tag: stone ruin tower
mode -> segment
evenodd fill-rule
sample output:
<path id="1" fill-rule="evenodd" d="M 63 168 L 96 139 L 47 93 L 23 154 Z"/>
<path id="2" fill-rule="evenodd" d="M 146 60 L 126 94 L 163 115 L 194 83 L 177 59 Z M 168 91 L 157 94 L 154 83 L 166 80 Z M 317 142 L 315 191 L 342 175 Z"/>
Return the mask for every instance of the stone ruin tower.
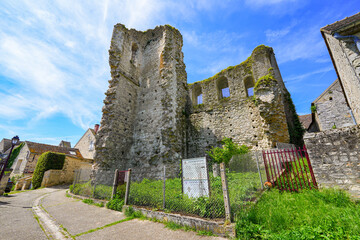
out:
<path id="1" fill-rule="evenodd" d="M 114 27 L 109 54 L 109 62 L 111 69 L 111 80 L 109 80 L 109 88 L 105 94 L 104 106 L 102 110 L 103 114 L 101 122 L 101 126 L 96 139 L 96 167 L 98 171 L 108 170 L 133 168 L 135 177 L 157 177 L 165 164 L 168 168 L 168 175 L 175 175 L 179 169 L 179 162 L 183 155 L 184 146 L 185 116 L 183 111 L 187 99 L 186 82 L 187 77 L 183 60 L 182 46 L 183 42 L 180 32 L 169 25 L 157 27 L 155 29 L 142 32 L 132 29 L 128 30 L 124 25 L 118 24 Z M 113 175 L 102 181 L 111 181 Z"/>
<path id="2" fill-rule="evenodd" d="M 143 32 L 132 29 L 128 30 L 124 25 L 118 24 L 114 27 L 109 54 L 112 80 L 111 78 L 104 103 L 101 127 L 96 137 L 95 169 L 101 177 L 100 181 L 109 183 L 112 181 L 114 169 L 123 169 L 132 168 L 136 179 L 161 177 L 163 166 L 167 166 L 167 175 L 178 176 L 181 158 L 200 157 L 212 146 L 216 146 L 223 137 L 232 137 L 236 143 L 262 149 L 274 147 L 277 142 L 289 143 L 294 125 L 296 113 L 282 79 L 272 48 L 261 45 L 255 49 L 247 60 L 240 64 L 223 70 L 211 78 L 191 84 L 187 84 L 187 77 L 181 49 L 183 44 L 180 32 L 169 25 L 162 26 Z M 231 96 L 224 96 L 223 89 L 227 89 Z M 197 101 L 201 94 L 202 102 Z"/>

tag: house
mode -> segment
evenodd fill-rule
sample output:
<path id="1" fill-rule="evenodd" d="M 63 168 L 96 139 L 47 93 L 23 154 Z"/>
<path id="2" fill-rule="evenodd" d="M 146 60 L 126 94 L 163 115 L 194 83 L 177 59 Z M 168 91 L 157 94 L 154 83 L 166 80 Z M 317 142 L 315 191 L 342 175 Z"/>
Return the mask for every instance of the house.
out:
<path id="1" fill-rule="evenodd" d="M 20 175 L 28 176 L 32 175 L 35 169 L 37 161 L 41 154 L 48 151 L 58 153 L 62 153 L 66 155 L 66 158 L 75 161 L 82 162 L 83 158 L 79 150 L 74 148 L 69 148 L 51 145 L 32 142 L 28 141 L 24 141 L 24 145 L 21 149 L 12 166 L 13 171 L 11 176 Z"/>
<path id="2" fill-rule="evenodd" d="M 346 101 L 344 93 L 341 87 L 340 81 L 337 79 L 312 103 L 312 107 L 313 117 L 315 121 L 319 131 L 323 131 L 329 129 L 339 128 L 356 125 L 355 120 L 352 115 L 351 110 L 348 105 Z"/>
<path id="3" fill-rule="evenodd" d="M 313 121 L 313 114 L 308 114 L 304 115 L 300 115 L 299 117 L 299 120 L 302 126 L 306 132 L 314 132 L 318 131 L 318 128 L 316 127 L 316 123 L 317 122 Z"/>
<path id="4" fill-rule="evenodd" d="M 95 124 L 94 129 L 89 128 L 76 144 L 75 147 L 77 150 L 78 148 L 80 152 L 83 157 L 87 159 L 94 159 L 95 151 L 95 136 L 99 128 L 99 124 Z"/>
<path id="5" fill-rule="evenodd" d="M 356 122 L 355 124 L 360 123 L 360 45 L 360 12 L 354 15 L 326 26 L 320 29 L 322 35 L 324 39 L 337 74 L 340 85 L 344 92 L 346 101 L 350 108 Z"/>
<path id="6" fill-rule="evenodd" d="M 10 152 L 11 146 L 12 146 L 11 139 L 9 139 L 3 138 L 0 143 L 0 159 L 6 159 L 6 158 Z M 17 142 L 19 143 L 15 146 L 13 147 L 15 148 L 23 142 Z"/>

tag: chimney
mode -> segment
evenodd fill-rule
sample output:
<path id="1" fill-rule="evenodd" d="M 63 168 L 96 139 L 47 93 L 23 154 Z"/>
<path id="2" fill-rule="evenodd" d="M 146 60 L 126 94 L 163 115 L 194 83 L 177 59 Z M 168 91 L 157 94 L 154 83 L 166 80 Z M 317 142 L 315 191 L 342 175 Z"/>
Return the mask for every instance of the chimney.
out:
<path id="1" fill-rule="evenodd" d="M 99 129 L 99 124 L 95 124 L 94 129 L 95 135 Z"/>

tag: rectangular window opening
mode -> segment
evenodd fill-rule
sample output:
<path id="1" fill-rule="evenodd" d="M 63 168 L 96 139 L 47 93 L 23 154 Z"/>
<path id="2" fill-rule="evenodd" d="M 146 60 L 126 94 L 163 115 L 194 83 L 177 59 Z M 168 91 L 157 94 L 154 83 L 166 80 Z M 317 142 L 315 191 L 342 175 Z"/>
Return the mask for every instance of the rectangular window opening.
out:
<path id="1" fill-rule="evenodd" d="M 197 95 L 197 104 L 202 104 L 203 102 L 202 95 L 201 93 L 198 97 Z"/>
<path id="2" fill-rule="evenodd" d="M 224 88 L 220 91 L 222 91 L 222 98 L 226 98 L 231 96 L 230 95 L 229 87 L 225 88 Z"/>
<path id="3" fill-rule="evenodd" d="M 250 88 L 248 88 L 247 91 L 248 97 L 250 97 L 254 95 L 254 87 Z"/>

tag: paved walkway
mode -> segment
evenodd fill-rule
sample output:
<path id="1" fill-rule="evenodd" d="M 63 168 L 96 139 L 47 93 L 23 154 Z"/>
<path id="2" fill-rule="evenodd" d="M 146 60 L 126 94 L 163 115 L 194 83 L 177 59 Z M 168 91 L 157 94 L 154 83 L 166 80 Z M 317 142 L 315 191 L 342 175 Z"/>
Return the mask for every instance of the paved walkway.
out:
<path id="1" fill-rule="evenodd" d="M 177 239 L 195 240 L 200 239 L 205 240 L 212 239 L 220 240 L 225 238 L 214 237 L 198 236 L 195 232 L 179 230 L 175 231 L 165 228 L 163 224 L 144 220 L 136 219 L 120 222 L 126 218 L 121 212 L 113 211 L 108 209 L 86 204 L 79 200 L 72 198 L 66 197 L 66 189 L 56 188 L 47 188 L 36 190 L 23 192 L 5 197 L 0 197 L 0 220 L 1 226 L 0 239 L 72 239 L 130 239 L 139 240 L 144 239 L 148 240 Z"/>

